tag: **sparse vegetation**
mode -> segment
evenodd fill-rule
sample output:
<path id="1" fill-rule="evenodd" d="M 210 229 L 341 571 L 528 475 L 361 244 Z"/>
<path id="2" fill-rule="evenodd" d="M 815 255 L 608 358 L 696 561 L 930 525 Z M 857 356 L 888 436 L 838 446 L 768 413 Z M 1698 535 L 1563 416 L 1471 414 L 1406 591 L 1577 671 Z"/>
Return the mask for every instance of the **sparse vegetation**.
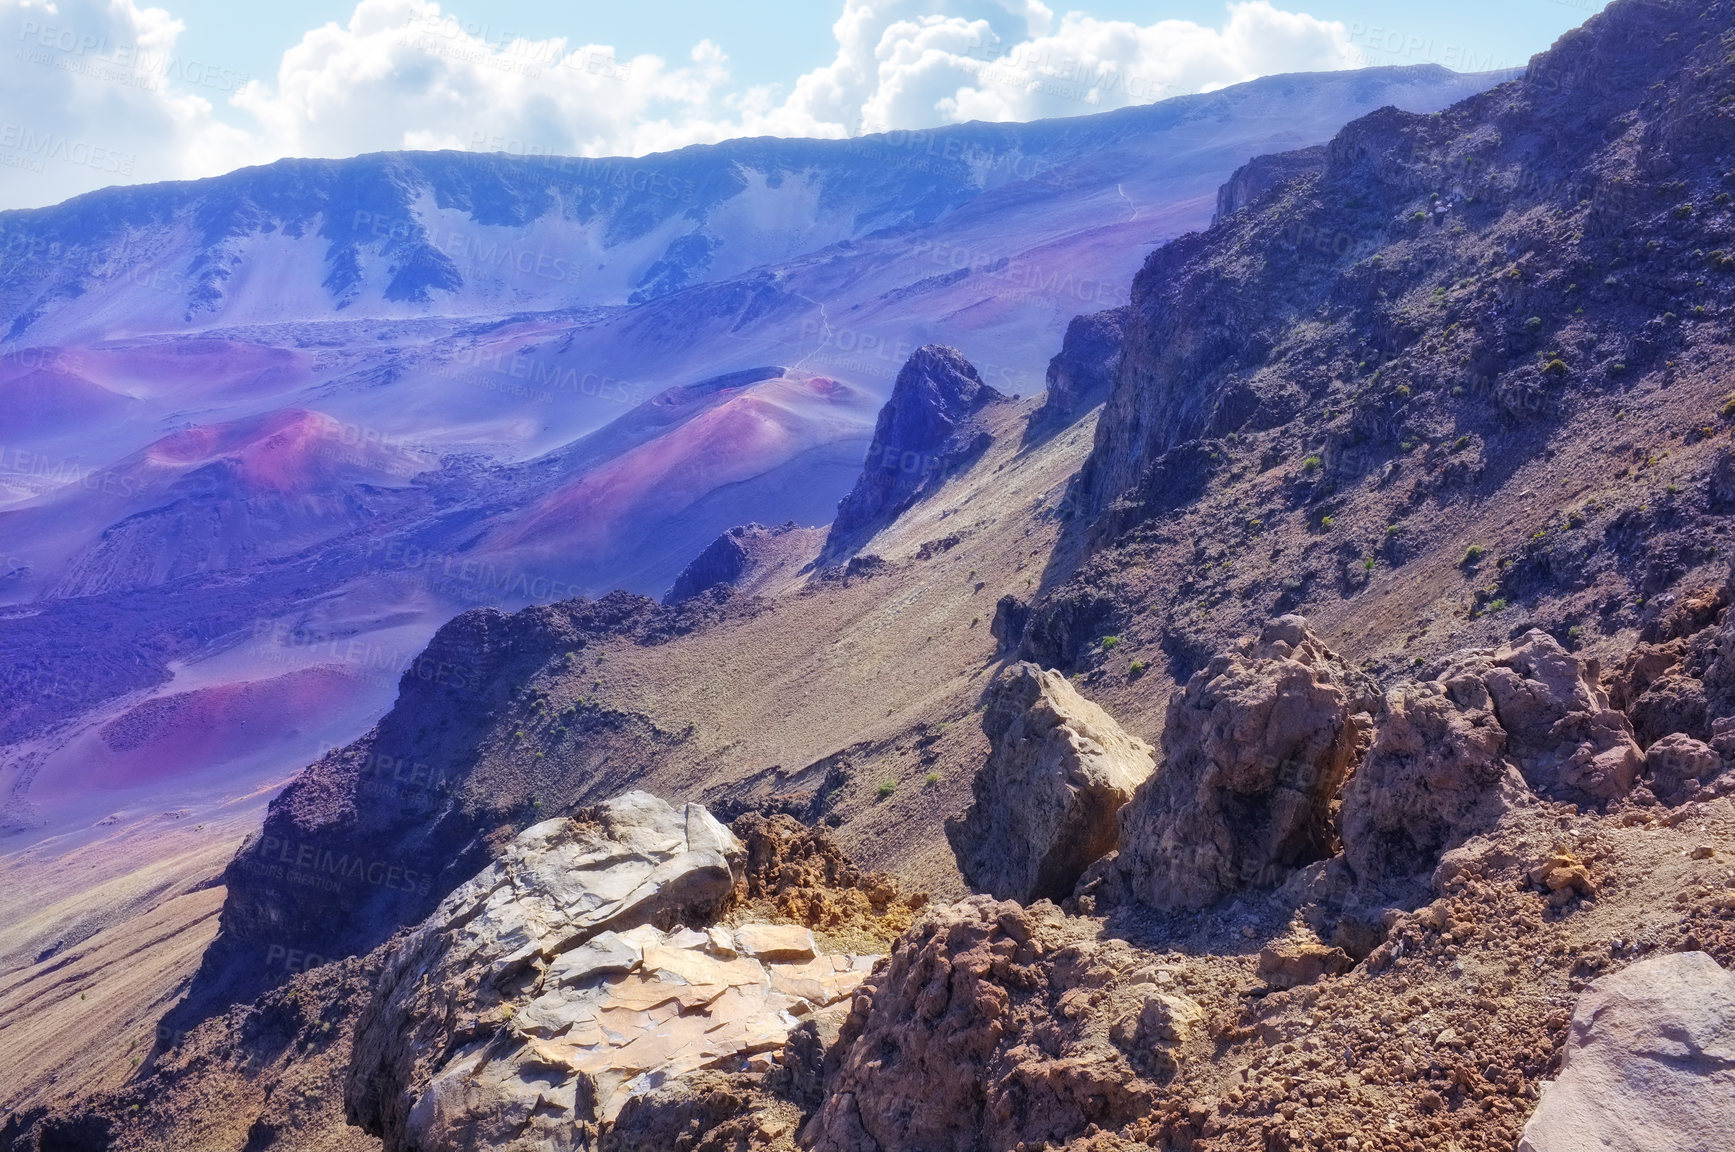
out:
<path id="1" fill-rule="evenodd" d="M 1474 566 L 1479 563 L 1486 553 L 1486 549 L 1479 545 L 1472 545 L 1467 548 L 1460 561 L 1460 566 L 1468 568 Z"/>
<path id="2" fill-rule="evenodd" d="M 896 783 L 888 781 L 880 784 L 876 791 L 877 799 L 882 801 L 890 797 L 896 791 Z"/>
<path id="3" fill-rule="evenodd" d="M 1101 647 L 1105 650 L 1111 650 L 1116 647 L 1121 643 L 1121 637 L 1117 635 L 1105 636 L 1101 641 Z"/>
<path id="4" fill-rule="evenodd" d="M 1146 661 L 1134 659 L 1129 666 L 1129 674 L 1132 678 L 1136 679 L 1144 675 L 1148 669 Z"/>
<path id="5" fill-rule="evenodd" d="M 1316 454 L 1310 454 L 1302 460 L 1302 467 L 1305 472 L 1312 473 L 1318 472 L 1322 468 L 1323 464 L 1322 458 Z"/>

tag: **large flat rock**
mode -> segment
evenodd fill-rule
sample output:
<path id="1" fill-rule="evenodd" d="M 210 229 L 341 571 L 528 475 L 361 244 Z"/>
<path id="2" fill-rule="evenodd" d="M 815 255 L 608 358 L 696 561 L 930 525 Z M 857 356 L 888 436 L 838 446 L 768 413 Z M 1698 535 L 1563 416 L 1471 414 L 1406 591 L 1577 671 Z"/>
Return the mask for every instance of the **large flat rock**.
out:
<path id="1" fill-rule="evenodd" d="M 1651 958 L 1593 983 L 1579 998 L 1559 1077 L 1545 1088 L 1539 1106 L 1525 1128 L 1519 1152 L 1728 1152 L 1735 1147 L 1735 977 L 1702 951 Z"/>

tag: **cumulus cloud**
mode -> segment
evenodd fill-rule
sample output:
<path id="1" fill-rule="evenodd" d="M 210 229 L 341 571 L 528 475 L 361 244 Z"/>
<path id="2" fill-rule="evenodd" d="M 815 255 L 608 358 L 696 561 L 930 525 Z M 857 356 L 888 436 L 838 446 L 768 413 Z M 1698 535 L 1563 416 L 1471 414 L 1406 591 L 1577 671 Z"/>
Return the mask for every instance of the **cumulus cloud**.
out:
<path id="1" fill-rule="evenodd" d="M 127 0 L 0 0 L 0 35 L 6 41 L 6 66 L 0 70 L 0 208 L 48 204 L 99 186 L 205 175 L 235 166 L 237 156 L 251 156 L 257 143 L 247 134 L 224 126 L 214 118 L 212 99 L 224 99 L 245 79 L 219 65 L 185 58 L 176 49 L 183 25 L 161 9 L 140 7 Z"/>
<path id="2" fill-rule="evenodd" d="M 1220 27 L 1170 19 L 1147 25 L 1053 12 L 1038 0 L 843 0 L 833 60 L 783 85 L 738 87 L 723 49 L 703 40 L 678 62 L 650 55 L 619 59 L 608 46 L 498 36 L 442 11 L 436 0 L 359 0 L 347 22 L 314 28 L 284 54 L 274 77 L 244 77 L 214 62 L 186 60 L 176 48 L 183 25 L 167 12 L 128 0 L 0 0 L 0 35 L 8 25 L 16 32 L 16 57 L 0 78 L 0 207 L 40 205 L 107 184 L 205 175 L 285 156 L 339 157 L 375 150 L 449 148 L 588 155 L 631 155 L 745 135 L 844 136 L 976 119 L 1017 120 L 1097 111 L 1216 88 L 1273 72 L 1351 67 L 1357 62 L 1345 26 L 1255 0 L 1229 3 Z"/>

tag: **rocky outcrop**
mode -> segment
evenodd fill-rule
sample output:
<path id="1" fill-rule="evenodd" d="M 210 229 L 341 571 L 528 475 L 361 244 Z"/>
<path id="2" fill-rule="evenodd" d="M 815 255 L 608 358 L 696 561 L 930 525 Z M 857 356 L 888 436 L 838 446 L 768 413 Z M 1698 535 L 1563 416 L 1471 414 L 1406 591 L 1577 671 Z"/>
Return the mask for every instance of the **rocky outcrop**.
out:
<path id="1" fill-rule="evenodd" d="M 1316 175 L 1324 169 L 1326 153 L 1324 145 L 1257 157 L 1242 166 L 1219 188 L 1214 223 L 1260 201 L 1271 192 L 1304 176 Z"/>
<path id="2" fill-rule="evenodd" d="M 776 570 L 795 571 L 811 558 L 824 531 L 820 529 L 804 529 L 792 521 L 776 527 L 766 527 L 756 523 L 732 528 L 722 534 L 683 569 L 663 603 L 670 605 L 678 604 L 718 587 L 749 590 Z"/>
<path id="3" fill-rule="evenodd" d="M 821 955 L 807 928 L 782 925 L 707 927 L 732 897 L 745 853 L 739 841 L 697 804 L 678 809 L 644 793 L 631 793 L 574 816 L 545 821 L 523 832 L 500 859 L 447 898 L 429 919 L 390 950 L 375 994 L 358 1025 L 345 1106 L 352 1122 L 381 1137 L 392 1152 L 444 1152 L 477 1147 L 527 1152 L 585 1147 L 635 1096 L 703 1068 L 767 1071 L 797 1017 L 843 1003 L 872 965 L 873 957 Z"/>
<path id="4" fill-rule="evenodd" d="M 1735 977 L 1704 952 L 1685 952 L 1648 959 L 1593 983 L 1579 998 L 1557 1079 L 1545 1087 L 1538 1107 L 1524 1129 L 1519 1152 L 1582 1152 L 1591 1148 L 1613 1152 L 1653 1152 L 1664 1149 L 1698 1152 L 1735 1148 Z"/>
<path id="5" fill-rule="evenodd" d="M 892 875 L 860 869 L 837 844 L 827 828 L 807 826 L 785 813 L 770 816 L 750 811 L 733 822 L 732 828 L 745 847 L 745 861 L 736 874 L 735 906 L 748 912 L 768 914 L 836 933 L 890 941 L 908 928 L 916 912 L 928 902 L 924 893 L 904 891 Z"/>
<path id="6" fill-rule="evenodd" d="M 890 397 L 880 412 L 860 478 L 842 501 L 821 556 L 822 563 L 833 564 L 841 561 L 959 468 L 977 457 L 988 443 L 988 435 L 974 419 L 985 408 L 1008 398 L 982 381 L 976 369 L 954 348 L 929 344 L 915 351 L 899 372 Z"/>
<path id="7" fill-rule="evenodd" d="M 1735 711 L 1735 632 L 1731 632 L 1727 618 L 1732 589 L 1727 583 L 1724 587 L 1699 589 L 1682 595 L 1645 629 L 1640 641 L 1607 679 L 1609 703 L 1627 714 L 1642 748 L 1675 733 L 1705 742 L 1711 739 L 1713 722 Z M 1721 655 L 1726 645 L 1731 655 Z"/>
<path id="8" fill-rule="evenodd" d="M 1047 372 L 1045 400 L 1029 417 L 1028 429 L 1033 434 L 1067 425 L 1106 397 L 1119 370 L 1128 311 L 1125 307 L 1075 317 L 1068 326 L 1061 350 L 1050 362 Z"/>
<path id="9" fill-rule="evenodd" d="M 1339 825 L 1347 861 L 1360 880 L 1376 884 L 1433 870 L 1443 852 L 1496 823 L 1503 812 L 1527 793 L 1523 778 L 1504 757 L 1508 736 L 1494 713 L 1490 695 L 1481 680 L 1467 676 L 1447 682 L 1405 683 L 1388 692 L 1378 720 L 1378 735 L 1360 768 L 1345 787 Z"/>
<path id="10" fill-rule="evenodd" d="M 1088 589 L 1069 586 L 1042 600 L 1028 610 L 1019 647 L 1020 657 L 1044 667 L 1071 670 L 1091 645 L 1112 632 L 1121 614 L 1121 607 L 1112 597 Z"/>
<path id="11" fill-rule="evenodd" d="M 1117 867 L 1134 899 L 1160 909 L 1199 909 L 1244 886 L 1270 884 L 1297 866 L 1330 856 L 1337 846 L 1330 815 L 1338 790 L 1367 747 L 1380 694 L 1372 681 L 1329 650 L 1296 616 L 1272 620 L 1258 637 L 1241 640 L 1229 653 L 1216 657 L 1171 698 L 1163 732 L 1163 763 L 1122 812 Z"/>
<path id="12" fill-rule="evenodd" d="M 997 642 L 996 655 L 1004 655 L 1016 651 L 1021 643 L 1030 617 L 1030 605 L 1007 593 L 998 600 L 990 625 L 990 633 Z"/>
<path id="13" fill-rule="evenodd" d="M 1042 897 L 1059 901 L 1069 894 L 1086 867 L 1113 849 L 1118 835 L 1118 813 L 1153 769 L 1153 750 L 1143 741 L 1126 733 L 1104 710 L 1082 697 L 1062 675 L 1025 662 L 1014 667 L 986 693 L 982 726 L 992 750 L 973 780 L 973 804 L 946 826 L 962 874 L 975 890 L 1026 903 Z"/>
<path id="14" fill-rule="evenodd" d="M 1706 480 L 1706 494 L 1712 512 L 1724 513 L 1735 512 L 1735 449 L 1724 449 L 1715 458 Z"/>
<path id="15" fill-rule="evenodd" d="M 1599 688 L 1597 668 L 1565 650 L 1549 634 L 1533 629 L 1511 645 L 1493 650 L 1469 650 L 1452 657 L 1440 679 L 1449 685 L 1477 679 L 1486 691 L 1494 714 L 1508 737 L 1507 749 L 1533 790 L 1553 798 L 1601 803 L 1630 792 L 1643 765 L 1643 756 L 1624 713 L 1611 707 L 1607 694 Z"/>
<path id="16" fill-rule="evenodd" d="M 1031 909 L 978 896 L 928 912 L 897 945 L 889 962 L 859 997 L 840 1035 L 838 1066 L 824 1104 L 802 1133 L 803 1144 L 820 1152 L 960 1152 L 1062 1144 L 1096 1127 L 1113 1129 L 1149 1112 L 1176 1067 L 1176 1051 L 1203 1031 L 1203 1010 L 1180 992 L 1167 971 L 1121 941 L 1098 940 L 1088 922 L 1071 920 L 1046 903 Z"/>

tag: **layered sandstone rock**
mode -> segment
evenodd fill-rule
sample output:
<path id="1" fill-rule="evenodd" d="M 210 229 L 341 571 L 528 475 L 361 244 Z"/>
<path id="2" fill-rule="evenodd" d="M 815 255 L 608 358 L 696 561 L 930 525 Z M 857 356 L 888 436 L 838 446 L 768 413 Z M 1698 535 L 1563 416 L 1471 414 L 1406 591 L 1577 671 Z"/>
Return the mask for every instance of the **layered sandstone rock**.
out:
<path id="1" fill-rule="evenodd" d="M 1545 1088 L 1539 1105 L 1524 1130 L 1519 1152 L 1655 1152 L 1662 1149 L 1709 1152 L 1735 1148 L 1735 977 L 1702 951 L 1658 956 L 1596 981 L 1579 997 L 1557 1080 Z"/>
<path id="2" fill-rule="evenodd" d="M 806 928 L 763 924 L 701 930 L 731 898 L 746 855 L 738 839 L 697 804 L 678 808 L 643 793 L 630 793 L 577 816 L 546 821 L 523 832 L 499 860 L 454 893 L 388 955 L 380 984 L 358 1027 L 346 1104 L 351 1121 L 380 1136 L 392 1152 L 436 1152 L 481 1147 L 520 1152 L 586 1147 L 632 1099 L 703 1068 L 766 1071 L 797 1020 L 831 1008 L 838 1015 L 875 958 L 821 954 Z"/>
<path id="3" fill-rule="evenodd" d="M 1296 616 L 1272 620 L 1258 637 L 1242 640 L 1232 651 L 1214 659 L 1170 700 L 1163 738 L 1164 762 L 1122 812 L 1117 866 L 1134 898 L 1157 909 L 1201 908 L 1244 886 L 1272 883 L 1294 867 L 1331 855 L 1337 847 L 1330 812 L 1340 786 L 1366 749 L 1379 696 L 1375 683 L 1331 652 Z"/>
<path id="4" fill-rule="evenodd" d="M 973 780 L 973 803 L 963 815 L 948 822 L 947 830 L 962 873 L 975 890 L 1024 902 L 1046 897 L 1057 901 L 1069 894 L 1086 867 L 1113 849 L 1118 835 L 1118 813 L 1153 769 L 1153 751 L 1147 743 L 1126 733 L 1104 710 L 1082 697 L 1062 675 L 1025 662 L 1014 667 L 988 692 L 982 724 L 992 750 Z"/>

